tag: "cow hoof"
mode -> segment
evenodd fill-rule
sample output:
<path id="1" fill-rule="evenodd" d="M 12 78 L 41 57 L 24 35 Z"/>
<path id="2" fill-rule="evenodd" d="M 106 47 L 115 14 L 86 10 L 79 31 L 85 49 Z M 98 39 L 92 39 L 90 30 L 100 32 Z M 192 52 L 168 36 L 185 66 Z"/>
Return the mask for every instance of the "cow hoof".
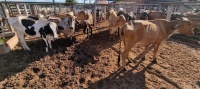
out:
<path id="1" fill-rule="evenodd" d="M 153 59 L 152 63 L 156 64 L 157 62 L 157 60 L 155 59 Z"/>
<path id="2" fill-rule="evenodd" d="M 121 71 L 124 72 L 128 70 L 124 67 L 123 66 Z"/>
<path id="3" fill-rule="evenodd" d="M 142 57 L 142 60 L 145 60 L 145 57 Z"/>
<path id="4" fill-rule="evenodd" d="M 31 49 L 26 49 L 28 48 L 24 49 L 24 50 L 29 51 L 31 51 Z"/>

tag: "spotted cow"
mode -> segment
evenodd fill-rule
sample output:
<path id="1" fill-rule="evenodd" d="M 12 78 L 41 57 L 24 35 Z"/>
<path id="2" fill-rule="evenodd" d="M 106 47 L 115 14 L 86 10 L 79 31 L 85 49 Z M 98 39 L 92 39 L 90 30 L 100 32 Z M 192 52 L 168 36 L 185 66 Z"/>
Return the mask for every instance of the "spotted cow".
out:
<path id="1" fill-rule="evenodd" d="M 25 39 L 24 35 L 26 34 L 32 36 L 40 37 L 45 41 L 46 45 L 46 52 L 48 52 L 48 48 L 52 49 L 51 43 L 54 39 L 58 37 L 57 34 L 57 30 L 56 32 L 57 27 L 56 23 L 47 21 L 46 19 L 40 19 L 24 16 L 16 16 L 18 17 L 13 17 L 8 19 L 8 23 L 14 28 L 14 30 L 16 33 L 18 37 L 19 41 L 21 45 L 24 50 L 30 50 L 30 49 L 27 45 L 25 41 Z"/>

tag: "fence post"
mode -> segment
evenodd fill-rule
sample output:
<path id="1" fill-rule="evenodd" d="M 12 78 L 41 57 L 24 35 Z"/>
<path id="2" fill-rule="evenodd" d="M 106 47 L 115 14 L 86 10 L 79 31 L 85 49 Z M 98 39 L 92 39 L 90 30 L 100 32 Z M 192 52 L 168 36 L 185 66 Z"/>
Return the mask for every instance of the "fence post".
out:
<path id="1" fill-rule="evenodd" d="M 170 22 L 171 15 L 173 11 L 174 7 L 174 6 L 175 5 L 172 4 L 168 5 L 167 13 L 167 17 L 166 20 L 169 20 Z"/>
<path id="2" fill-rule="evenodd" d="M 97 19 L 96 21 L 96 15 L 97 3 L 98 0 L 95 1 L 95 2 L 94 15 L 94 25 L 96 28 L 96 23 Z"/>
<path id="3" fill-rule="evenodd" d="M 32 9 L 31 5 L 29 4 L 28 6 L 30 15 L 33 16 Z"/>
<path id="4" fill-rule="evenodd" d="M 161 5 L 159 5 L 158 11 L 161 11 Z"/>
<path id="5" fill-rule="evenodd" d="M 3 12 L 3 14 L 5 18 L 10 17 L 6 15 L 8 14 L 4 11 L 6 10 L 5 6 L 1 3 L 1 7 Z"/>
<path id="6" fill-rule="evenodd" d="M 105 15 L 104 19 L 105 21 L 107 17 L 106 8 L 106 4 L 104 7 L 104 17 Z"/>
<path id="7" fill-rule="evenodd" d="M 8 22 L 7 18 L 11 16 L 7 16 L 6 12 L 4 11 L 6 10 L 5 6 L 1 3 L 2 10 L 6 19 L 6 23 L 8 24 L 9 31 L 12 31 L 12 29 L 9 23 Z"/>
<path id="8" fill-rule="evenodd" d="M 28 16 L 27 8 L 25 3 L 23 4 L 24 6 L 25 14 Z"/>
<path id="9" fill-rule="evenodd" d="M 56 14 L 56 7 L 55 2 L 53 6 L 54 6 L 54 14 Z"/>
<path id="10" fill-rule="evenodd" d="M 19 7 L 19 4 L 17 2 L 16 7 L 19 15 L 21 15 L 21 11 Z"/>
<path id="11" fill-rule="evenodd" d="M 61 12 L 61 4 L 59 4 L 59 12 Z"/>

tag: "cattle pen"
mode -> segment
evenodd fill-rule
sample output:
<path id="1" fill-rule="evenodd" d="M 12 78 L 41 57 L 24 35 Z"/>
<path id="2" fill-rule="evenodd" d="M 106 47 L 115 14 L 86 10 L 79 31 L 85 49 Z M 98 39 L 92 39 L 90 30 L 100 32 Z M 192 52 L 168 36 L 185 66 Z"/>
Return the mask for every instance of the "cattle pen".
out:
<path id="1" fill-rule="evenodd" d="M 17 16 L 32 16 L 37 17 L 57 14 L 60 12 L 65 12 L 73 7 L 74 11 L 87 10 L 91 10 L 94 16 L 94 24 L 93 29 L 94 37 L 91 39 L 86 39 L 87 35 L 79 31 L 75 33 L 76 37 L 76 42 L 73 46 L 67 43 L 65 37 L 61 34 L 57 40 L 52 43 L 53 49 L 47 53 L 43 52 L 43 42 L 41 39 L 28 36 L 26 38 L 27 44 L 30 45 L 31 51 L 25 51 L 15 42 L 17 39 L 14 34 L 12 27 L 8 24 L 6 20 L 1 22 L 0 38 L 6 37 L 9 42 L 15 46 L 5 54 L 0 54 L 0 88 L 43 88 L 52 89 L 56 88 L 89 89 L 155 89 L 200 89 L 200 32 L 199 28 L 194 28 L 194 36 L 189 37 L 181 34 L 177 34 L 173 35 L 165 41 L 163 41 L 158 51 L 158 63 L 152 63 L 152 49 L 148 52 L 146 60 L 141 60 L 142 52 L 144 48 L 139 44 L 136 45 L 131 49 L 128 62 L 124 69 L 117 67 L 117 58 L 119 50 L 119 36 L 114 41 L 109 38 L 108 25 L 108 19 L 109 15 L 108 12 L 109 8 L 113 8 L 116 11 L 120 11 L 121 9 L 130 15 L 133 13 L 136 17 L 140 17 L 144 10 L 155 11 L 161 11 L 166 13 L 166 18 L 164 19 L 170 20 L 171 14 L 178 12 L 182 14 L 188 12 L 193 13 L 192 11 L 196 9 L 200 9 L 200 2 L 196 1 L 192 2 L 179 2 L 151 3 L 145 4 L 139 3 L 127 3 L 119 4 L 115 3 L 101 4 L 96 4 L 78 3 L 74 4 L 53 2 L 17 2 L 1 1 L 0 12 L 1 17 L 5 19 Z M 96 13 L 96 9 L 100 9 L 105 15 L 104 19 L 99 22 Z M 200 23 L 200 12 L 196 12 L 195 16 L 189 18 L 196 23 Z M 9 39 L 15 37 L 15 39 Z"/>

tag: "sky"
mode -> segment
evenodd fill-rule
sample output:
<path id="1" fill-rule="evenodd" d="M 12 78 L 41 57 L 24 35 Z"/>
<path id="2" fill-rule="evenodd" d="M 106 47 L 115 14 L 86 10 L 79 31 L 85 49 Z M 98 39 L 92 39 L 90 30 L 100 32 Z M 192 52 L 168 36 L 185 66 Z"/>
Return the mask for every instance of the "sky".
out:
<path id="1" fill-rule="evenodd" d="M 30 2 L 53 2 L 53 0 L 5 0 L 8 1 L 17 1 Z M 79 3 L 84 3 L 84 2 L 84 0 L 75 0 Z M 65 2 L 65 0 L 55 0 L 55 2 Z M 95 0 L 91 0 L 91 3 L 94 3 Z M 85 2 L 88 3 L 89 3 L 89 0 L 86 0 Z M 0 0 L 1 1 L 6 1 L 4 0 Z"/>

